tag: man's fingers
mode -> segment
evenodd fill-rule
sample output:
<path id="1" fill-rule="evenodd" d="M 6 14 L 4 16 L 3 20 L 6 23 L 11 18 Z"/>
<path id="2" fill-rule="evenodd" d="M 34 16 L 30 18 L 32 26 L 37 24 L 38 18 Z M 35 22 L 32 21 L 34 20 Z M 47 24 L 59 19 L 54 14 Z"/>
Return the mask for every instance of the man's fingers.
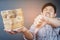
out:
<path id="1" fill-rule="evenodd" d="M 10 31 L 6 31 L 6 30 L 4 31 L 10 34 L 16 34 L 16 32 Z"/>

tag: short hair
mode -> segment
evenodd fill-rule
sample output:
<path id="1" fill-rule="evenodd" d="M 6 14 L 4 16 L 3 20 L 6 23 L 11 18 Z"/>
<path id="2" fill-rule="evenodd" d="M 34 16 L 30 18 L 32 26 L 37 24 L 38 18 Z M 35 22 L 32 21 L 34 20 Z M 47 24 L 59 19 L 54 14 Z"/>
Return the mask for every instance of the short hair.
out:
<path id="1" fill-rule="evenodd" d="M 44 8 L 48 6 L 52 6 L 54 9 L 54 13 L 56 13 L 56 6 L 51 3 L 46 3 L 42 8 L 42 13 L 44 9 Z"/>

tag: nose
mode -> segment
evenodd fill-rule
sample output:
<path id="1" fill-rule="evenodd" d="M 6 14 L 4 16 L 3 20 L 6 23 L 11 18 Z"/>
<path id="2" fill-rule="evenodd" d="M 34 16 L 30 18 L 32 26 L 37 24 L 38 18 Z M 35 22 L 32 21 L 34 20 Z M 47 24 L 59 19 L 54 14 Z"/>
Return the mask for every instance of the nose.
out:
<path id="1" fill-rule="evenodd" d="M 50 12 L 46 12 L 46 15 L 47 17 L 50 16 Z"/>

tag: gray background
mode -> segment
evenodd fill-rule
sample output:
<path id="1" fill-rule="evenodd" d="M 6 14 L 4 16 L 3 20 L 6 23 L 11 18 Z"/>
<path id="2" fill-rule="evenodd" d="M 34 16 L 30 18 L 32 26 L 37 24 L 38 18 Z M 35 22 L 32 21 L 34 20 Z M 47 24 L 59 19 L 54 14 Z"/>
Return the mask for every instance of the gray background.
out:
<path id="1" fill-rule="evenodd" d="M 47 3 L 51 2 L 56 5 L 57 9 L 57 17 L 60 17 L 60 1 L 58 0 L 0 0 L 0 11 L 6 10 L 10 10 L 18 8 L 22 8 L 24 13 L 25 23 L 25 27 L 29 28 L 32 24 L 35 17 L 40 14 L 41 9 L 44 4 Z M 1 15 L 0 16 L 0 40 L 23 40 L 22 33 L 18 33 L 13 35 L 7 33 L 3 30 L 4 28 L 4 27 Z"/>

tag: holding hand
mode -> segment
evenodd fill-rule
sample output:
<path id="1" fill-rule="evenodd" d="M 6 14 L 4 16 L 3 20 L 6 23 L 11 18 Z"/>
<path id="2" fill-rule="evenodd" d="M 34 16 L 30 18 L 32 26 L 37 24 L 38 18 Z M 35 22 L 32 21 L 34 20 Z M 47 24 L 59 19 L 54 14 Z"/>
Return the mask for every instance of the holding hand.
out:
<path id="1" fill-rule="evenodd" d="M 14 30 L 9 31 L 5 30 L 4 31 L 10 34 L 15 34 L 20 32 L 24 32 L 25 31 L 25 27 L 21 27 L 23 28 L 20 28 L 14 31 Z"/>

